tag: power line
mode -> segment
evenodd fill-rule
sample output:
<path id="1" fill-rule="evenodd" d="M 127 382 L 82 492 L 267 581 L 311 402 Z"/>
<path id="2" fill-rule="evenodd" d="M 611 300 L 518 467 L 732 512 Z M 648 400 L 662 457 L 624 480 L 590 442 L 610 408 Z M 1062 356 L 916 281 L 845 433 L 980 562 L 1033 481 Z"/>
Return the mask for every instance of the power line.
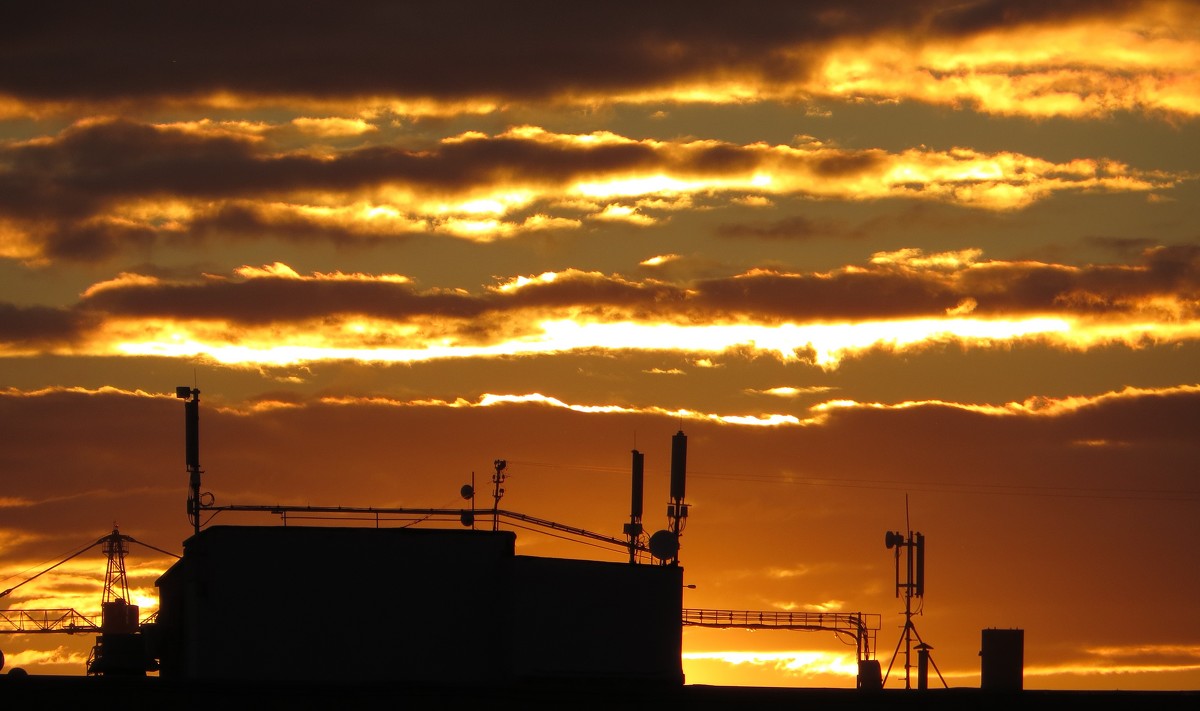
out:
<path id="1" fill-rule="evenodd" d="M 1024 484 L 1005 484 L 973 482 L 917 481 L 899 481 L 883 479 L 811 477 L 785 475 L 716 473 L 692 470 L 688 474 L 689 478 L 735 481 L 754 483 L 877 490 L 888 491 L 898 490 L 930 493 L 971 494 L 975 495 L 994 494 L 1008 496 L 1155 501 L 1200 501 L 1200 491 L 1183 489 L 1148 489 L 1128 487 L 1110 488 Z M 628 473 L 628 468 L 509 460 L 511 463 L 526 467 L 550 468 L 565 472 L 598 472 L 624 475 Z"/>

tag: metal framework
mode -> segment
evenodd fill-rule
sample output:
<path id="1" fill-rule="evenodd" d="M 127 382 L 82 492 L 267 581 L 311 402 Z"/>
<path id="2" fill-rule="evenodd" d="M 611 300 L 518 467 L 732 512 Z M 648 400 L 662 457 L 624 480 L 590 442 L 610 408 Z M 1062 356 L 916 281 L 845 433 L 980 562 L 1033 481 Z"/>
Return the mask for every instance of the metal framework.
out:
<path id="1" fill-rule="evenodd" d="M 74 633 L 98 633 L 102 631 L 103 614 L 83 614 L 72 608 L 44 608 L 40 609 L 14 609 L 0 610 L 0 634 Z M 103 545 L 108 559 L 102 595 L 101 606 L 117 601 L 129 603 L 128 584 L 124 557 L 128 550 L 127 543 L 137 543 L 160 553 L 178 558 L 179 556 L 120 533 L 115 526 L 111 533 L 8 589 L 0 592 L 0 598 L 6 597 L 22 586 L 60 566 L 97 546 Z M 141 625 L 154 620 L 156 612 L 141 621 Z"/>
<path id="2" fill-rule="evenodd" d="M 0 612 L 0 634 L 77 633 L 96 633 L 100 632 L 99 615 L 85 615 L 72 608 L 48 609 L 6 610 Z"/>
<path id="3" fill-rule="evenodd" d="M 722 628 L 771 629 L 806 631 L 830 631 L 840 636 L 845 635 L 854 640 L 857 658 L 860 662 L 874 657 L 876 647 L 877 633 L 881 627 L 881 615 L 873 613 L 832 613 L 699 609 L 683 609 L 683 625 L 690 626 Z"/>

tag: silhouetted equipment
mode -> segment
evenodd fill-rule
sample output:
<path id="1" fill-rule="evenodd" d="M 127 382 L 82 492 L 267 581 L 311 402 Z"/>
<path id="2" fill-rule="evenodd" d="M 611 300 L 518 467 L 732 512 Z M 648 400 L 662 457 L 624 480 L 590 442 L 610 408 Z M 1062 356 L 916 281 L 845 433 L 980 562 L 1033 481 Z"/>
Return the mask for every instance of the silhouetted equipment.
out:
<path id="1" fill-rule="evenodd" d="M 928 651 L 932 648 L 921 639 L 912 620 L 914 614 L 920 614 L 920 609 L 914 612 L 911 601 L 915 598 L 922 598 L 924 594 L 925 538 L 922 533 L 915 533 L 910 530 L 907 537 L 897 531 L 888 531 L 885 535 L 885 547 L 894 551 L 896 576 L 896 597 L 900 597 L 902 591 L 905 599 L 905 624 L 888 670 L 888 676 L 901 646 L 905 648 L 905 689 L 911 689 L 911 663 L 912 641 L 914 637 L 919 643 L 918 647 L 919 665 L 926 665 L 931 662 L 940 679 L 941 675 Z M 927 667 L 919 670 L 919 687 L 927 689 Z M 900 552 L 902 548 L 906 551 L 903 582 L 901 578 Z M 926 676 L 924 681 L 920 677 L 922 671 Z M 942 684 L 948 686 L 943 677 Z"/>
<path id="2" fill-rule="evenodd" d="M 631 518 L 640 519 L 643 513 L 644 464 L 644 454 L 637 450 L 632 450 L 632 479 L 631 502 Z"/>
<path id="3" fill-rule="evenodd" d="M 504 495 L 505 491 L 501 486 L 506 479 L 505 471 L 507 464 L 505 460 L 498 459 L 494 461 L 494 473 L 492 479 L 494 486 L 493 496 L 494 500 L 493 515 L 493 531 L 497 531 L 499 524 L 499 501 Z"/>
<path id="4" fill-rule="evenodd" d="M 683 610 L 679 542 L 690 511 L 686 502 L 687 437 L 681 429 L 672 437 L 668 527 L 646 538 L 643 523 L 645 454 L 632 449 L 630 513 L 623 540 L 498 508 L 508 473 L 505 459 L 494 460 L 492 526 L 490 533 L 380 527 L 381 521 L 412 521 L 456 517 L 464 525 L 475 526 L 475 481 L 459 489 L 471 509 L 229 505 L 213 506 L 211 494 L 200 494 L 198 453 L 192 456 L 199 391 L 180 387 L 176 393 L 188 403 L 189 470 L 192 474 L 189 509 L 198 530 L 185 544 L 185 557 L 160 578 L 161 676 L 202 679 L 463 681 L 499 681 L 594 676 L 681 682 L 681 630 L 683 625 L 828 630 L 854 641 L 859 664 L 859 688 L 881 688 L 879 663 L 873 659 L 878 621 L 872 624 L 859 613 L 801 613 Z M 412 644 L 396 645 L 393 625 L 348 626 L 338 616 L 312 616 L 310 600 L 292 593 L 307 586 L 313 558 L 338 558 L 340 569 L 352 571 L 359 604 L 373 610 L 395 610 L 403 615 L 402 628 Z M 640 553 L 649 553 L 661 566 L 641 566 L 573 560 L 513 556 L 514 534 L 498 530 L 503 518 L 626 548 L 633 564 Z M 269 512 L 283 517 L 284 527 L 217 527 L 199 530 L 200 512 Z M 287 527 L 289 517 L 374 519 L 376 528 Z M 270 601 L 273 624 L 245 635 L 242 612 L 248 599 Z M 480 599 L 505 600 L 483 632 L 475 620 L 462 612 Z M 326 649 L 356 649 L 356 655 L 326 655 L 324 664 L 314 671 L 310 652 L 313 642 Z M 305 618 L 303 627 L 285 621 Z"/>
<path id="5" fill-rule="evenodd" d="M 115 526 L 112 533 L 104 539 L 107 566 L 102 597 L 101 633 L 87 663 L 87 674 L 92 675 L 113 675 L 128 676 L 141 675 L 157 669 L 157 664 L 146 648 L 146 637 L 142 635 L 139 620 L 139 607 L 131 603 L 124 556 L 128 553 L 127 543 L 133 541 L 131 537 L 122 535 Z"/>
<path id="6" fill-rule="evenodd" d="M 187 504 L 187 512 L 195 533 L 200 531 L 200 513 L 201 503 L 200 499 L 201 477 L 202 472 L 199 460 L 199 396 L 201 392 L 197 389 L 180 386 L 176 388 L 176 397 L 185 400 L 185 454 L 186 464 L 189 474 L 189 494 Z"/>
<path id="7" fill-rule="evenodd" d="M 35 633 L 100 633 L 87 662 L 86 669 L 88 675 L 140 676 L 157 669 L 154 633 L 156 629 L 152 619 L 139 620 L 139 607 L 133 604 L 129 593 L 125 562 L 129 543 L 135 543 L 173 557 L 178 556 L 122 534 L 115 525 L 112 532 L 2 593 L 0 597 L 7 596 L 16 589 L 99 545 L 105 546 L 107 564 L 101 599 L 101 615 L 84 615 L 72 609 L 45 609 L 5 610 L 0 616 L 0 633 L 26 634 Z"/>
<path id="8" fill-rule="evenodd" d="M 623 526 L 623 530 L 629 540 L 629 547 L 630 563 L 635 563 L 639 543 L 644 530 L 641 522 L 643 509 L 644 469 L 644 454 L 634 448 L 632 452 L 632 476 L 631 505 L 629 522 Z"/>
<path id="9" fill-rule="evenodd" d="M 649 544 L 650 551 L 653 556 L 658 559 L 665 562 L 677 559 L 679 548 L 679 543 L 678 536 L 673 531 L 665 530 L 659 530 L 650 537 Z"/>
<path id="10" fill-rule="evenodd" d="M 676 551 L 669 562 L 673 565 L 678 565 L 678 544 L 688 517 L 688 505 L 683 503 L 686 483 L 687 436 L 681 430 L 672 437 L 672 452 L 670 476 L 670 499 L 667 513 L 670 531 L 674 534 Z"/>
<path id="11" fill-rule="evenodd" d="M 463 499 L 471 502 L 472 506 L 472 511 L 463 511 L 460 515 L 460 521 L 464 527 L 473 527 L 475 519 L 474 514 L 474 502 L 475 490 L 473 484 L 464 484 L 460 489 L 460 494 Z"/>
<path id="12" fill-rule="evenodd" d="M 929 653 L 932 648 L 929 644 L 921 643 L 916 646 L 918 653 L 918 689 L 923 690 L 928 689 L 928 670 L 930 659 Z"/>
<path id="13" fill-rule="evenodd" d="M 768 629 L 810 631 L 832 631 L 841 638 L 854 640 L 859 668 L 858 689 L 882 688 L 878 663 L 874 658 L 875 643 L 880 624 L 880 614 L 822 612 L 754 611 L 683 609 L 683 625 L 716 628 L 735 628 L 757 630 Z"/>
<path id="14" fill-rule="evenodd" d="M 982 630 L 981 667 L 981 688 L 986 690 L 1005 691 L 1020 691 L 1023 687 L 1023 644 L 1024 638 L 1022 629 L 989 629 Z"/>
<path id="15" fill-rule="evenodd" d="M 670 498 L 677 500 L 685 499 L 687 446 L 687 437 L 681 430 L 672 437 L 672 452 L 670 476 Z"/>

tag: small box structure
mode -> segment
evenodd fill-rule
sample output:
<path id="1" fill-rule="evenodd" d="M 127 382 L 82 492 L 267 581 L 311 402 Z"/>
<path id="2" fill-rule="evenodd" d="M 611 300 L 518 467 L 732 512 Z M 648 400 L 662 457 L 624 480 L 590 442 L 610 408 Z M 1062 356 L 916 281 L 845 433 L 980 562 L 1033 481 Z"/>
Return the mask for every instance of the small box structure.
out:
<path id="1" fill-rule="evenodd" d="M 266 526 L 212 526 L 185 541 L 183 557 L 159 578 L 158 651 L 161 677 L 202 680 L 341 681 L 385 681 L 469 684 L 568 678 L 625 679 L 681 685 L 682 567 L 516 556 L 512 532 L 440 529 Z"/>
<path id="2" fill-rule="evenodd" d="M 981 687 L 986 690 L 1001 691 L 1018 691 L 1023 689 L 1023 645 L 1024 637 L 1022 629 L 984 629 L 982 633 L 981 664 Z"/>

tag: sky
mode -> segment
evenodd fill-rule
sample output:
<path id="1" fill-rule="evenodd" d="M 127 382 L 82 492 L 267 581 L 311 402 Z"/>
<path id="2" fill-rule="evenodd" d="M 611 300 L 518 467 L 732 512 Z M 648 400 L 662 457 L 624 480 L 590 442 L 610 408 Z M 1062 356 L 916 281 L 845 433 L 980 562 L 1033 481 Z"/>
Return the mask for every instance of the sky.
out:
<path id="1" fill-rule="evenodd" d="M 4 609 L 98 608 L 105 560 L 99 547 L 26 584 L 24 580 L 112 531 L 176 554 L 189 534 L 180 385 L 200 390 L 202 483 L 216 504 L 458 508 L 460 486 L 473 481 L 488 506 L 494 460 L 508 462 L 502 508 L 619 538 L 629 515 L 631 449 L 646 455 L 644 526 L 665 529 L 672 434 L 688 435 L 688 520 L 679 545 L 687 608 L 880 614 L 876 651 L 890 688 L 904 685 L 903 610 L 886 531 L 926 536 L 926 589 L 912 621 L 947 686 L 979 686 L 982 630 L 1024 629 L 1025 689 L 1200 689 L 1200 436 L 1200 6 L 1186 1 L 632 2 L 281 2 L 180 4 L 136 0 L 116 5 L 47 2 L 7 8 L 0 38 L 0 574 Z M 684 628 L 687 683 L 853 688 L 854 649 L 828 633 Z M 7 665 L 37 673 L 82 674 L 92 636 L 0 635 Z M 519 528 L 517 553 L 623 561 L 627 553 Z M 174 559 L 134 543 L 127 560 L 136 603 L 155 610 L 155 579 Z M 353 605 L 352 579 L 314 560 L 320 604 Z M 279 517 L 221 512 L 204 524 L 280 525 Z"/>

